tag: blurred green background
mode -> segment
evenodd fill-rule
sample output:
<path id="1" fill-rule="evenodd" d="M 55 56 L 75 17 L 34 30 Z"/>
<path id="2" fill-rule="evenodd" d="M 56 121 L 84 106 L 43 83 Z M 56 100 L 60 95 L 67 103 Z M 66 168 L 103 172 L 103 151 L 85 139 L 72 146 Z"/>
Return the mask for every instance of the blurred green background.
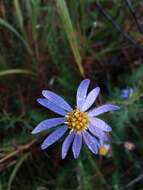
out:
<path id="1" fill-rule="evenodd" d="M 134 0 L 67 0 L 0 0 L 0 190 L 109 190 L 122 190 L 126 189 L 133 190 L 143 190 L 143 101 L 142 97 L 143 91 L 143 0 Z M 92 155 L 86 148 L 83 149 L 78 160 L 74 160 L 71 151 L 66 159 L 62 160 L 60 156 L 61 142 L 55 144 L 46 151 L 40 151 L 40 144 L 49 131 L 39 135 L 31 135 L 32 130 L 40 121 L 55 115 L 43 108 L 36 103 L 36 99 L 40 97 L 42 89 L 49 89 L 57 93 L 62 96 L 74 106 L 76 89 L 79 83 L 84 78 L 89 78 L 92 82 L 92 88 L 96 85 L 101 86 L 101 94 L 96 103 L 100 104 L 107 102 L 113 103 L 121 106 L 121 110 L 115 113 L 104 114 L 103 118 L 112 126 L 113 130 L 111 134 L 111 148 L 110 152 L 104 156 L 100 155 L 96 156 Z M 135 91 L 125 99 L 121 98 L 121 90 L 127 88 L 131 88 Z"/>

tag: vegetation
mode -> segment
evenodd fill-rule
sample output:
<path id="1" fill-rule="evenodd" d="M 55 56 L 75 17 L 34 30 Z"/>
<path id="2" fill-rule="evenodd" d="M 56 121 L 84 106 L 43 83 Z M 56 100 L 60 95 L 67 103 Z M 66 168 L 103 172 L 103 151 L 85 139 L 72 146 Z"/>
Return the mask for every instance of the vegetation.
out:
<path id="1" fill-rule="evenodd" d="M 143 91 L 143 22 L 143 4 L 142 0 L 133 1 L 129 0 L 120 0 L 116 1 L 112 0 L 46 0 L 1 0 L 0 3 L 0 190 L 74 190 L 90 190 L 94 189 L 101 190 L 114 190 L 135 189 L 139 190 L 143 189 L 143 130 L 142 126 L 143 106 L 143 101 L 142 97 Z M 66 159 L 62 160 L 60 156 L 61 142 L 55 144 L 46 151 L 40 150 L 40 144 L 44 138 L 48 131 L 39 135 L 31 135 L 32 129 L 41 121 L 46 118 L 50 118 L 54 114 L 36 104 L 36 99 L 40 97 L 42 89 L 49 89 L 59 94 L 74 105 L 76 89 L 79 83 L 84 78 L 90 78 L 92 82 L 92 87 L 97 85 L 101 87 L 101 95 L 97 101 L 97 105 L 108 102 L 121 106 L 121 110 L 113 114 L 107 114 L 103 117 L 111 125 L 113 129 L 111 137 L 111 151 L 105 156 L 94 156 L 85 147 L 78 160 L 74 160 L 70 153 Z M 126 99 L 121 98 L 121 89 L 132 88 L 134 92 Z"/>

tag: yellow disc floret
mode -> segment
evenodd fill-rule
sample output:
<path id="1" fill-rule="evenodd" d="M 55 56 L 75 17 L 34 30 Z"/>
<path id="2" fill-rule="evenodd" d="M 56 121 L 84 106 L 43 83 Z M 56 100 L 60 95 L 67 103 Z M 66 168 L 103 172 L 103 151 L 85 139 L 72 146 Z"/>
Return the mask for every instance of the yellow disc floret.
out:
<path id="1" fill-rule="evenodd" d="M 71 129 L 73 131 L 79 132 L 87 129 L 87 128 L 89 121 L 87 114 L 84 112 L 82 112 L 78 109 L 76 109 L 67 114 L 67 119 L 66 121 L 69 129 Z"/>
<path id="2" fill-rule="evenodd" d="M 104 156 L 106 156 L 109 150 L 109 149 L 102 145 L 101 147 L 100 145 L 99 151 L 99 155 Z"/>

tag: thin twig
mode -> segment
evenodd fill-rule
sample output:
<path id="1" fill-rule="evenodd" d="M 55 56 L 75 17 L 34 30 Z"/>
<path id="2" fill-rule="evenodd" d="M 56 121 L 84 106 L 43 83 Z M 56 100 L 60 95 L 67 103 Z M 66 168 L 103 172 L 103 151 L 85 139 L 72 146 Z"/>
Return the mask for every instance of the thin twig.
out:
<path id="1" fill-rule="evenodd" d="M 140 175 L 127 184 L 123 189 L 130 188 L 132 187 L 130 186 L 132 186 L 136 183 L 143 179 L 143 174 Z"/>
<path id="2" fill-rule="evenodd" d="M 138 28 L 139 32 L 143 34 L 143 29 L 139 22 L 138 21 L 135 11 L 132 5 L 130 0 L 125 0 L 125 2 L 127 5 L 129 10 L 133 17 Z"/>
<path id="3" fill-rule="evenodd" d="M 4 157 L 5 158 L 0 159 L 0 164 L 1 164 L 12 158 L 20 153 L 29 149 L 33 146 L 33 143 L 34 145 L 36 141 L 34 139 L 33 141 L 25 145 L 23 145 L 19 147 L 18 148 L 18 149 L 10 153 Z"/>
<path id="4" fill-rule="evenodd" d="M 129 36 L 126 32 L 122 30 L 120 26 L 115 22 L 110 14 L 106 12 L 98 0 L 96 0 L 96 4 L 98 8 L 104 16 L 106 18 L 111 22 L 118 32 L 120 32 L 125 39 L 129 41 L 127 42 L 129 42 L 137 48 L 142 49 L 143 49 L 143 47 L 140 45 Z"/>

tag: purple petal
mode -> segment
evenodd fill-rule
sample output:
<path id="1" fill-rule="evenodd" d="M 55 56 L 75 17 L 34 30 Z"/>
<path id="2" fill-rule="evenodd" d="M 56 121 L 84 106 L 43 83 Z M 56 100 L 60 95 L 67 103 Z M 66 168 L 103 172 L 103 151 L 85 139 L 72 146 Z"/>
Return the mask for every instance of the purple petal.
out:
<path id="1" fill-rule="evenodd" d="M 92 106 L 92 105 L 95 101 L 100 91 L 100 89 L 101 88 L 97 87 L 91 91 L 88 95 L 84 103 L 83 104 L 81 111 L 85 111 Z"/>
<path id="2" fill-rule="evenodd" d="M 54 118 L 46 120 L 43 121 L 38 124 L 36 128 L 32 131 L 32 134 L 35 134 L 40 133 L 40 132 L 51 128 L 61 124 L 64 123 L 65 119 L 64 117 L 62 118 Z"/>
<path id="3" fill-rule="evenodd" d="M 90 80 L 88 79 L 86 79 L 82 81 L 79 86 L 77 90 L 76 100 L 77 102 L 77 108 L 79 108 L 80 109 L 84 100 L 86 99 L 87 92 L 90 82 Z"/>
<path id="4" fill-rule="evenodd" d="M 70 105 L 61 97 L 53 92 L 52 92 L 48 90 L 43 90 L 42 93 L 42 95 L 46 98 L 51 102 L 57 105 L 57 106 L 62 108 L 68 111 L 72 111 L 72 109 Z"/>
<path id="5" fill-rule="evenodd" d="M 65 133 L 68 129 L 67 126 L 63 125 L 65 126 L 62 126 L 49 135 L 44 141 L 41 146 L 41 149 L 46 149 L 47 148 L 61 138 Z"/>
<path id="6" fill-rule="evenodd" d="M 66 138 L 63 143 L 62 148 L 62 158 L 63 160 L 66 156 L 71 144 L 72 144 L 75 134 L 76 133 L 71 132 Z"/>
<path id="7" fill-rule="evenodd" d="M 59 115 L 65 116 L 67 112 L 58 106 L 53 103 L 49 101 L 45 98 L 41 98 L 37 99 L 37 102 L 43 106 L 51 110 L 56 113 L 61 114 Z"/>
<path id="8" fill-rule="evenodd" d="M 90 126 L 88 128 L 90 132 L 94 135 L 99 138 L 100 141 L 107 141 L 108 139 L 108 137 L 105 132 L 104 132 L 100 129 L 92 125 L 88 125 Z"/>
<path id="9" fill-rule="evenodd" d="M 77 133 L 76 135 L 75 133 L 75 136 L 72 147 L 74 158 L 77 159 L 80 153 L 82 145 L 82 135 Z"/>
<path id="10" fill-rule="evenodd" d="M 108 132 L 112 131 L 112 128 L 106 123 L 102 120 L 98 118 L 91 117 L 90 120 L 91 124 L 94 126 L 95 126 L 100 129 L 106 132 Z"/>
<path id="11" fill-rule="evenodd" d="M 103 113 L 110 111 L 114 111 L 120 109 L 120 108 L 121 107 L 110 104 L 107 104 L 103 105 L 88 112 L 88 115 L 91 116 L 97 116 Z"/>
<path id="12" fill-rule="evenodd" d="M 88 146 L 89 150 L 95 154 L 99 153 L 98 152 L 98 147 L 99 143 L 98 142 L 95 138 L 96 137 L 91 136 L 88 132 L 84 131 L 83 133 L 82 131 L 83 138 L 86 145 Z"/>

